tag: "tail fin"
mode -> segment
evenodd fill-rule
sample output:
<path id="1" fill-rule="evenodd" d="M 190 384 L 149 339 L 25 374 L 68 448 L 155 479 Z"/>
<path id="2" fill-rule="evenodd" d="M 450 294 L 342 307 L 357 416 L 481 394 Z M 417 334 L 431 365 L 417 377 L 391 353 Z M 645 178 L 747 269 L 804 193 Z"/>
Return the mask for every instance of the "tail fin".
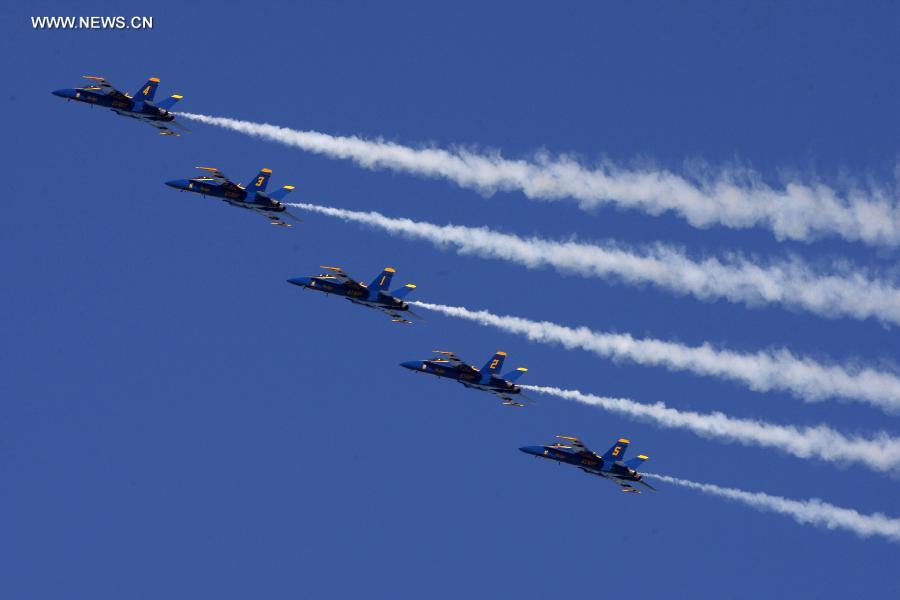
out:
<path id="1" fill-rule="evenodd" d="M 264 192 L 265 190 L 272 172 L 271 169 L 263 168 L 251 182 L 247 184 L 246 188 L 248 192 Z"/>
<path id="2" fill-rule="evenodd" d="M 621 437 L 606 453 L 602 455 L 603 462 L 614 462 L 622 460 L 624 457 L 625 452 L 630 441 Z"/>
<path id="3" fill-rule="evenodd" d="M 498 351 L 482 368 L 482 373 L 496 374 L 499 373 L 506 356 L 506 352 Z"/>
<path id="4" fill-rule="evenodd" d="M 175 104 L 184 97 L 178 94 L 174 94 L 171 96 L 163 100 L 156 104 L 157 107 L 167 111 L 170 111 Z"/>
<path id="5" fill-rule="evenodd" d="M 413 284 L 406 284 L 405 286 L 394 291 L 390 292 L 390 295 L 399 299 L 403 299 L 417 287 Z"/>
<path id="6" fill-rule="evenodd" d="M 624 462 L 625 466 L 629 467 L 636 470 L 650 457 L 642 454 L 636 457 Z"/>
<path id="7" fill-rule="evenodd" d="M 269 194 L 270 198 L 280 201 L 292 191 L 295 189 L 295 186 L 287 185 Z"/>
<path id="8" fill-rule="evenodd" d="M 370 283 L 369 288 L 372 291 L 381 291 L 387 289 L 395 272 L 395 269 L 388 267 L 383 270 L 381 274 Z"/>
<path id="9" fill-rule="evenodd" d="M 139 102 L 146 101 L 153 101 L 160 81 L 158 78 L 154 77 L 148 80 L 134 95 L 134 99 Z"/>
<path id="10" fill-rule="evenodd" d="M 513 382 L 519 379 L 523 374 L 529 370 L 523 367 L 518 367 L 518 368 L 504 375 L 502 379 Z"/>

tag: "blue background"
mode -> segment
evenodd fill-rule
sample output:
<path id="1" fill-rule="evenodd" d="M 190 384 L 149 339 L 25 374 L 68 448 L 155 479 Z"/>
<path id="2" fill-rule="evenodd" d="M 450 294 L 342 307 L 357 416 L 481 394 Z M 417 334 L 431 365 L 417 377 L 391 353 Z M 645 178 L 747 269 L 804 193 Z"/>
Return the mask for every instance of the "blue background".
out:
<path id="1" fill-rule="evenodd" d="M 866 407 L 829 402 L 809 406 L 783 393 L 758 394 L 719 380 L 606 361 L 433 315 L 414 327 L 398 327 L 372 312 L 289 286 L 284 279 L 318 272 L 319 264 L 335 264 L 367 282 L 385 265 L 398 269 L 397 283 L 415 282 L 419 299 L 697 344 L 707 340 L 741 351 L 781 345 L 823 360 L 861 361 L 896 370 L 897 331 L 870 321 L 827 320 L 774 307 L 753 309 L 467 257 L 315 215 L 290 231 L 270 227 L 259 217 L 162 186 L 165 180 L 192 176 L 194 165 L 213 165 L 243 183 L 265 165 L 274 171 L 272 185 L 297 184 L 292 199 L 444 223 L 488 226 L 520 234 L 682 244 L 697 256 L 739 250 L 775 258 L 794 251 L 813 263 L 843 257 L 877 269 L 891 269 L 897 253 L 829 239 L 810 244 L 778 243 L 766 230 L 693 229 L 678 218 L 605 208 L 588 217 L 571 203 L 532 203 L 516 192 L 485 197 L 442 181 L 377 172 L 193 123 L 194 134 L 170 140 L 143 125 L 52 97 L 50 90 L 78 85 L 82 74 L 101 75 L 131 94 L 150 76 L 161 77 L 160 95 L 183 93 L 182 110 L 397 141 L 501 148 L 508 157 L 527 157 L 539 149 L 682 170 L 687 162 L 753 165 L 774 185 L 788 172 L 837 182 L 844 175 L 896 185 L 900 93 L 898 3 L 507 2 L 397 3 L 28 3 L 4 4 L 2 30 L 5 211 L 0 227 L 2 333 L 0 449 L 0 597 L 11 598 L 560 597 L 614 596 L 715 598 L 896 596 L 900 590 L 897 545 L 813 527 L 671 486 L 636 497 L 576 471 L 529 459 L 516 448 L 571 433 L 602 451 L 619 435 L 650 456 L 649 471 L 900 516 L 896 477 L 697 438 L 549 397 L 527 410 L 506 410 L 491 398 L 436 379 L 411 376 L 396 365 L 447 348 L 480 365 L 497 348 L 509 351 L 508 365 L 530 367 L 526 381 L 798 425 L 826 423 L 845 432 L 900 431 L 897 420 Z M 33 31 L 30 15 L 151 15 L 153 31 Z"/>

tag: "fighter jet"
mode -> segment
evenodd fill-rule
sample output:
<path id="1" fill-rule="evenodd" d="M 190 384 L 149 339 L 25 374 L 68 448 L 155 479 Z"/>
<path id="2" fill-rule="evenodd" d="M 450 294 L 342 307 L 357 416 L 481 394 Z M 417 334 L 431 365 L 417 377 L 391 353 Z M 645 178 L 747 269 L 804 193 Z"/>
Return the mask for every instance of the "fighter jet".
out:
<path id="1" fill-rule="evenodd" d="M 286 213 L 286 207 L 281 201 L 295 186 L 287 185 L 269 194 L 265 192 L 272 170 L 264 168 L 245 186 L 233 183 L 219 169 L 207 167 L 195 167 L 208 173 L 208 175 L 191 179 L 184 179 L 167 181 L 166 185 L 184 191 L 189 191 L 222 199 L 230 205 L 252 210 L 267 217 L 272 225 L 291 227 L 292 225 L 283 221 L 273 213 Z"/>
<path id="2" fill-rule="evenodd" d="M 161 135 L 176 136 L 181 135 L 169 127 L 173 125 L 185 131 L 190 131 L 175 120 L 175 116 L 169 111 L 183 96 L 175 94 L 155 104 L 153 102 L 160 80 L 154 77 L 149 79 L 132 97 L 118 90 L 102 77 L 84 76 L 91 84 L 81 88 L 58 89 L 52 94 L 70 100 L 108 108 L 120 115 L 134 118 L 156 127 Z"/>
<path id="3" fill-rule="evenodd" d="M 576 466 L 587 473 L 604 477 L 620 486 L 622 492 L 640 493 L 639 489 L 635 488 L 632 483 L 640 483 L 655 492 L 654 488 L 642 480 L 642 475 L 635 470 L 649 457 L 642 454 L 630 460 L 622 462 L 629 440 L 623 438 L 618 440 L 610 449 L 601 456 L 590 450 L 578 438 L 567 436 L 555 436 L 567 442 L 543 446 L 527 446 L 519 448 L 524 453 Z"/>
<path id="4" fill-rule="evenodd" d="M 446 351 L 436 350 L 432 352 L 440 356 L 428 360 L 403 362 L 400 366 L 418 373 L 424 373 L 455 380 L 468 388 L 490 392 L 500 397 L 504 405 L 521 407 L 525 405 L 513 399 L 515 395 L 521 395 L 521 388 L 514 384 L 528 369 L 520 367 L 500 377 L 499 373 L 506 356 L 506 352 L 497 352 L 480 370 L 464 362 L 453 353 Z"/>
<path id="5" fill-rule="evenodd" d="M 321 266 L 329 272 L 311 277 L 303 277 L 288 279 L 287 281 L 302 288 L 315 290 L 344 297 L 353 303 L 382 311 L 390 317 L 394 323 L 412 324 L 402 313 L 416 316 L 410 309 L 404 298 L 417 287 L 411 283 L 390 292 L 386 292 L 396 269 L 388 267 L 367 286 L 361 282 L 353 280 L 340 267 Z"/>

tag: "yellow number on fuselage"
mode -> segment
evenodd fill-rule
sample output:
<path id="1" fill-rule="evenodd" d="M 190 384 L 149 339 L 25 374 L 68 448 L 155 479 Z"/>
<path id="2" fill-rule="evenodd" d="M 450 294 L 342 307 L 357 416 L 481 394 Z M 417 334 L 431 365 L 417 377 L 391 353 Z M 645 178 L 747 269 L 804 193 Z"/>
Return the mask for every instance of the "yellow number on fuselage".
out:
<path id="1" fill-rule="evenodd" d="M 621 446 L 617 446 L 613 449 L 612 456 L 618 456 L 621 450 Z"/>
<path id="2" fill-rule="evenodd" d="M 263 184 L 264 178 L 263 176 L 259 176 L 256 183 L 256 187 L 261 187 Z"/>
<path id="3" fill-rule="evenodd" d="M 146 96 L 148 95 L 151 88 L 152 87 L 148 85 L 143 91 L 142 94 Z"/>

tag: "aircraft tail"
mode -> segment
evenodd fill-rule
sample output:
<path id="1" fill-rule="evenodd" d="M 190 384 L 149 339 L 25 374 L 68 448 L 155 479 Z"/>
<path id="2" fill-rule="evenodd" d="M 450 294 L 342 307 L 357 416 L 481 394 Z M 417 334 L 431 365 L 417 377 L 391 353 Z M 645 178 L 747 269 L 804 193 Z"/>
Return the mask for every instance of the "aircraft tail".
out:
<path id="1" fill-rule="evenodd" d="M 405 286 L 391 292 L 390 291 L 390 295 L 399 299 L 403 299 L 417 287 L 413 284 L 405 284 Z"/>
<path id="2" fill-rule="evenodd" d="M 624 465 L 633 469 L 638 470 L 642 465 L 649 457 L 645 455 L 641 454 L 634 458 L 628 460 L 624 462 Z"/>
<path id="3" fill-rule="evenodd" d="M 173 94 L 172 96 L 163 100 L 156 104 L 157 107 L 167 111 L 171 110 L 173 106 L 183 98 L 183 96 L 177 94 Z"/>
<path id="4" fill-rule="evenodd" d="M 498 351 L 494 355 L 491 360 L 484 365 L 481 370 L 482 373 L 495 374 L 499 373 L 506 356 L 506 352 Z"/>
<path id="5" fill-rule="evenodd" d="M 295 186 L 287 185 L 269 194 L 270 198 L 280 201 L 284 199 L 289 193 L 295 189 Z"/>
<path id="6" fill-rule="evenodd" d="M 154 77 L 148 80 L 134 95 L 134 99 L 139 102 L 146 101 L 153 101 L 160 81 L 158 78 Z"/>
<path id="7" fill-rule="evenodd" d="M 603 462 L 614 462 L 622 460 L 627 449 L 627 447 L 630 441 L 621 437 L 607 452 L 602 455 Z"/>
<path id="8" fill-rule="evenodd" d="M 381 274 L 370 283 L 369 288 L 372 291 L 382 291 L 388 288 L 395 272 L 395 269 L 388 267 L 383 270 Z"/>
<path id="9" fill-rule="evenodd" d="M 517 380 L 529 370 L 523 367 L 518 367 L 518 368 L 502 376 L 502 378 L 508 381 L 514 382 Z"/>
<path id="10" fill-rule="evenodd" d="M 247 184 L 246 188 L 248 192 L 264 192 L 267 186 L 270 177 L 272 173 L 271 169 L 263 168 L 251 182 Z"/>

